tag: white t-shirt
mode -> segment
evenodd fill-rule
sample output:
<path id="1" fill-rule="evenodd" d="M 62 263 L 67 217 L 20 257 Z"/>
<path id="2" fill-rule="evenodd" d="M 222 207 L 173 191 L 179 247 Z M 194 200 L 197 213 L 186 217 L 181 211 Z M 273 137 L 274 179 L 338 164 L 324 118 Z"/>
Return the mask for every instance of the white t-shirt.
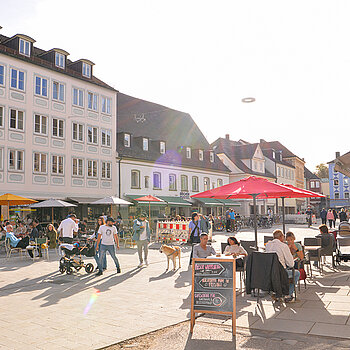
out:
<path id="1" fill-rule="evenodd" d="M 66 218 L 68 219 L 63 220 L 60 225 L 58 229 L 59 232 L 62 231 L 62 237 L 66 237 L 73 238 L 73 232 L 77 232 L 78 230 L 78 226 L 75 222 L 75 221 L 70 218 Z"/>
<path id="2" fill-rule="evenodd" d="M 142 230 L 140 234 L 140 238 L 138 239 L 143 240 L 147 240 L 147 237 L 146 224 L 147 226 L 146 221 L 144 221 L 140 223 L 143 225 L 144 225 Z"/>
<path id="3" fill-rule="evenodd" d="M 117 234 L 117 230 L 115 226 L 113 226 L 101 225 L 98 231 L 98 234 L 101 234 L 101 244 L 108 245 L 114 245 L 115 243 L 114 238 L 114 234 Z"/>
<path id="4" fill-rule="evenodd" d="M 229 245 L 225 247 L 224 254 L 236 254 L 247 255 L 247 254 L 246 250 L 242 247 L 238 245 Z"/>

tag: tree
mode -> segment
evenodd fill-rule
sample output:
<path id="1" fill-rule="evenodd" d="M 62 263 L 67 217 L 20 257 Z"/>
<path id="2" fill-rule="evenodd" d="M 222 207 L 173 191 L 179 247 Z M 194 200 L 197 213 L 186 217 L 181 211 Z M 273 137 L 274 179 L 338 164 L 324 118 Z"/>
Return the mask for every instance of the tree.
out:
<path id="1" fill-rule="evenodd" d="M 320 178 L 329 178 L 329 176 L 328 167 L 323 163 L 320 164 L 316 166 L 316 171 L 313 173 L 315 174 Z"/>

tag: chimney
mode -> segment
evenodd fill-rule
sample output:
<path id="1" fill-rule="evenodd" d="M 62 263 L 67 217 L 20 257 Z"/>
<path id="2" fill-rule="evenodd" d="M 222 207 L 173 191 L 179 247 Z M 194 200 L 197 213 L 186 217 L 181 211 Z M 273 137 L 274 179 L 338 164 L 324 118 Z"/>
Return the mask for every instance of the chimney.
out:
<path id="1" fill-rule="evenodd" d="M 225 137 L 226 140 L 230 140 L 230 135 L 228 134 L 226 134 Z"/>
<path id="2" fill-rule="evenodd" d="M 336 158 L 340 157 L 340 152 L 339 152 L 334 153 L 336 154 Z"/>

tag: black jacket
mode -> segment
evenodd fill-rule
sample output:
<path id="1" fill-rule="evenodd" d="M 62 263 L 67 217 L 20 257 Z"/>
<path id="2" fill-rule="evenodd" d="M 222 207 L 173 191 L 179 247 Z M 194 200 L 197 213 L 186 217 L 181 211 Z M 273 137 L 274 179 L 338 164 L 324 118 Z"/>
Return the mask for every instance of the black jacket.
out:
<path id="1" fill-rule="evenodd" d="M 262 290 L 275 292 L 277 297 L 281 297 L 289 294 L 289 283 L 287 271 L 284 268 L 280 262 L 276 253 L 270 253 L 254 252 L 248 256 L 246 267 L 246 290 L 247 294 L 250 294 L 252 289 L 257 288 Z"/>

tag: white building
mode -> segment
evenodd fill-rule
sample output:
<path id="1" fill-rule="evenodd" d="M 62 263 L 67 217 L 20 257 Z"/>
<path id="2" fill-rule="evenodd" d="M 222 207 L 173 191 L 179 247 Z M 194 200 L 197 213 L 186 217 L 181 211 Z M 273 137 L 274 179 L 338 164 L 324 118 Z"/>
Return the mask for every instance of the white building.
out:
<path id="1" fill-rule="evenodd" d="M 211 199 L 196 201 L 190 199 L 190 195 L 220 186 L 229 182 L 229 171 L 214 153 L 204 136 L 189 114 L 181 112 L 127 95 L 118 93 L 118 142 L 117 147 L 119 158 L 120 183 L 119 196 L 129 200 L 149 194 L 165 200 L 163 205 L 154 206 L 154 215 L 170 215 L 181 214 L 187 216 L 194 210 L 198 210 L 206 214 L 212 212 L 216 214 L 223 211 L 224 203 Z M 131 207 L 131 212 L 136 209 Z"/>
<path id="2" fill-rule="evenodd" d="M 93 63 L 86 59 L 70 61 L 66 51 L 56 48 L 45 51 L 34 46 L 35 40 L 25 35 L 18 34 L 10 38 L 0 35 L 0 193 L 8 192 L 36 199 L 78 197 L 102 197 L 116 193 L 117 184 L 116 179 L 116 90 L 93 76 Z"/>

